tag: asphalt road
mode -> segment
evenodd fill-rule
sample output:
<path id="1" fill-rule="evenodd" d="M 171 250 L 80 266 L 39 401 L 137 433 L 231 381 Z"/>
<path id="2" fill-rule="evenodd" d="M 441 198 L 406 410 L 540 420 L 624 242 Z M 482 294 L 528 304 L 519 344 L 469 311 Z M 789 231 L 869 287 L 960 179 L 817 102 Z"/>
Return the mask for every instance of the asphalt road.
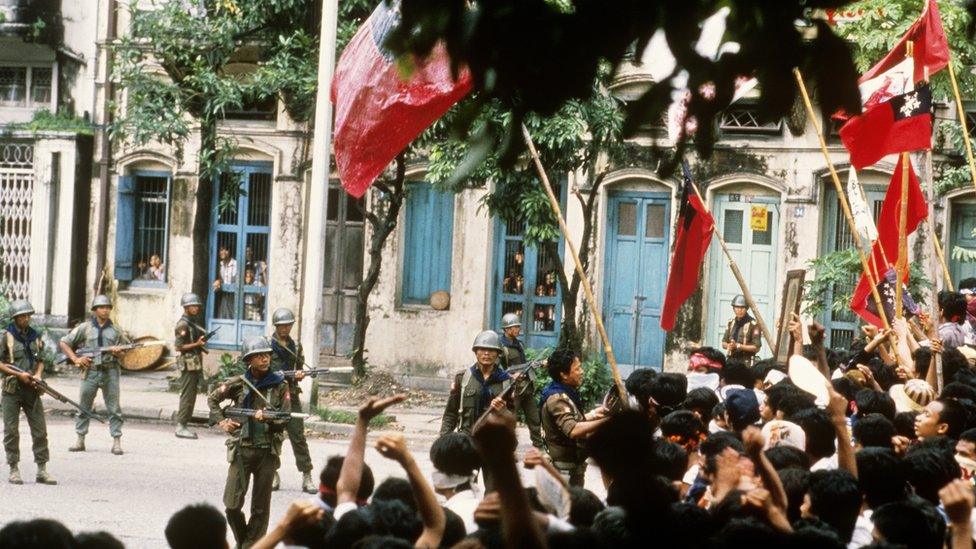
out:
<path id="1" fill-rule="evenodd" d="M 59 520 L 74 532 L 105 530 L 111 533 L 133 548 L 166 548 L 164 529 L 170 516 L 185 505 L 205 501 L 223 511 L 222 493 L 227 471 L 225 435 L 217 430 L 198 430 L 199 440 L 176 439 L 170 425 L 129 422 L 124 426 L 122 442 L 125 455 L 116 457 L 110 453 L 112 440 L 106 427 L 93 422 L 84 453 L 71 453 L 66 450 L 74 440 L 73 421 L 66 417 L 47 416 L 51 458 L 48 470 L 60 483 L 56 487 L 34 484 L 35 468 L 30 450 L 29 430 L 21 415 L 21 472 L 26 484 L 19 486 L 7 484 L 7 467 L 0 468 L 0 525 L 13 520 L 46 517 Z M 301 492 L 301 476 L 295 467 L 290 444 L 285 442 L 281 471 L 281 490 L 272 495 L 271 526 L 284 514 L 289 503 L 295 499 L 309 496 Z M 320 467 L 331 454 L 345 454 L 348 442 L 344 440 L 309 439 L 309 444 L 316 467 Z M 371 447 L 372 435 L 365 456 L 379 482 L 389 476 L 405 476 L 397 464 L 382 457 Z M 424 473 L 431 473 L 427 446 L 410 446 Z M 317 482 L 318 469 L 313 473 Z"/>

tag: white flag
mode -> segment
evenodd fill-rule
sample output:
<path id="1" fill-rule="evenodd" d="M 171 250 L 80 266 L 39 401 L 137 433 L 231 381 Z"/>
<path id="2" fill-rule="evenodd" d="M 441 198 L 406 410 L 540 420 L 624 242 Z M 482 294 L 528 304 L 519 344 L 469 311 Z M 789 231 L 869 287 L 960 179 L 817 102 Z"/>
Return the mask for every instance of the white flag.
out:
<path id="1" fill-rule="evenodd" d="M 847 186 L 847 193 L 852 214 L 854 218 L 856 228 L 861 238 L 874 242 L 878 239 L 878 232 L 873 219 L 873 213 L 866 202 L 862 193 L 857 177 L 856 172 L 852 167 L 849 171 L 849 176 Z"/>

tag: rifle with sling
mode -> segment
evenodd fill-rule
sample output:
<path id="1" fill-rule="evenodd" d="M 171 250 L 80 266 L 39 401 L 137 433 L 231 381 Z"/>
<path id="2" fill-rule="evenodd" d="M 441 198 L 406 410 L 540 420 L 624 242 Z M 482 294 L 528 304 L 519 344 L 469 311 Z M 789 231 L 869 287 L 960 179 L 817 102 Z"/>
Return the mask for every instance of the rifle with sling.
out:
<path id="1" fill-rule="evenodd" d="M 32 385 L 39 390 L 47 394 L 58 401 L 71 405 L 78 410 L 80 414 L 90 419 L 94 419 L 105 424 L 105 419 L 101 416 L 83 407 L 78 403 L 72 400 L 49 385 L 46 381 L 37 378 L 31 375 Z M 18 374 L 29 373 L 12 364 L 5 364 L 5 367 Z"/>
<path id="2" fill-rule="evenodd" d="M 304 376 L 314 378 L 322 376 L 331 373 L 348 373 L 353 371 L 353 367 L 337 367 L 333 368 L 313 368 L 305 370 L 283 370 L 279 372 L 287 379 L 295 377 L 297 372 L 303 372 Z"/>
<path id="3" fill-rule="evenodd" d="M 270 420 L 282 420 L 295 418 L 302 419 L 306 419 L 311 416 L 307 414 L 286 412 L 270 409 L 265 409 L 261 410 L 249 408 L 245 408 L 232 406 L 223 409 L 223 413 L 227 416 L 242 418 L 245 417 L 255 417 L 258 411 L 261 411 L 264 418 Z"/>
<path id="4" fill-rule="evenodd" d="M 511 377 L 509 385 L 495 398 L 500 398 L 508 404 L 512 403 L 516 389 L 517 383 L 525 379 L 532 379 L 533 372 L 535 368 L 545 363 L 545 360 L 535 360 L 525 363 L 510 367 L 507 371 Z M 472 433 L 485 421 L 489 414 L 493 412 L 493 408 L 489 406 L 475 422 L 472 426 Z"/>

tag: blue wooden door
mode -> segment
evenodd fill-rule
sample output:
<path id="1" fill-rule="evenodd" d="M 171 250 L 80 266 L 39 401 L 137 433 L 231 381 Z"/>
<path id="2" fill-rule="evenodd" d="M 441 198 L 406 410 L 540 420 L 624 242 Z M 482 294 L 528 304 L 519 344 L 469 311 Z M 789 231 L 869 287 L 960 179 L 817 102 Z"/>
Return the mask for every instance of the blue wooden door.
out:
<path id="1" fill-rule="evenodd" d="M 775 305 L 779 291 L 776 278 L 779 210 L 779 199 L 771 197 L 747 196 L 736 194 L 717 194 L 712 209 L 716 219 L 716 229 L 723 237 L 733 258 L 736 262 L 769 329 L 773 330 L 776 312 Z M 733 298 L 742 292 L 730 268 L 723 252 L 716 246 L 709 252 L 709 291 L 706 299 L 707 315 L 706 345 L 721 349 L 721 342 L 727 323 L 733 316 L 731 305 Z M 773 353 L 764 340 L 759 357 L 769 357 Z M 761 222 L 754 227 L 751 221 L 754 216 L 758 219 L 765 218 L 764 230 Z"/>
<path id="2" fill-rule="evenodd" d="M 954 203 L 952 210 L 949 255 L 954 257 L 956 248 L 962 248 L 976 252 L 976 237 L 973 232 L 976 228 L 976 203 Z M 950 271 L 954 284 L 958 287 L 959 282 L 965 278 L 976 277 L 976 261 L 967 261 L 953 257 L 950 261 Z"/>
<path id="3" fill-rule="evenodd" d="M 231 173 L 224 173 L 215 184 L 215 199 L 218 203 L 212 218 L 210 276 L 212 283 L 207 313 L 208 329 L 220 329 L 209 344 L 216 348 L 237 348 L 245 338 L 265 335 L 268 310 L 267 291 L 270 273 L 269 254 L 272 179 L 270 163 L 239 163 L 231 166 Z"/>
<path id="4" fill-rule="evenodd" d="M 665 332 L 659 327 L 668 270 L 669 254 L 670 197 L 667 193 L 617 192 L 610 195 L 608 213 L 603 315 L 606 321 L 608 332 L 622 375 L 626 376 L 637 367 L 663 368 Z"/>
<path id="5" fill-rule="evenodd" d="M 836 192 L 833 188 L 828 188 L 825 192 L 822 233 L 821 238 L 821 257 L 839 250 L 850 249 L 855 245 L 850 228 L 840 207 Z M 825 329 L 826 345 L 830 348 L 849 348 L 852 341 L 858 334 L 859 319 L 848 306 L 836 312 L 828 305 L 822 319 Z M 873 214 L 873 218 L 877 221 L 885 195 L 884 187 L 864 185 L 864 192 L 867 203 Z M 827 304 L 833 303 L 835 294 L 848 295 L 852 294 L 860 275 L 852 275 L 848 282 L 835 284 L 828 292 L 826 299 Z"/>

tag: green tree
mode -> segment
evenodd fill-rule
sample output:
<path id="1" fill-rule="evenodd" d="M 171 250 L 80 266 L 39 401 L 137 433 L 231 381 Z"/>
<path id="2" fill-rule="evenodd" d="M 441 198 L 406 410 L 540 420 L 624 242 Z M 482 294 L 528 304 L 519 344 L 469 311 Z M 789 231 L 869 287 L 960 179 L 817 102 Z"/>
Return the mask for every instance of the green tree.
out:
<path id="1" fill-rule="evenodd" d="M 218 134 L 218 125 L 226 111 L 242 108 L 247 103 L 276 98 L 284 102 L 287 113 L 298 122 L 307 121 L 313 111 L 316 82 L 318 35 L 318 2 L 307 0 L 156 0 L 151 9 L 131 9 L 131 31 L 114 45 L 115 75 L 126 101 L 115 105 L 117 114 L 111 131 L 115 141 L 124 140 L 139 146 L 156 141 L 174 147 L 180 157 L 190 140 L 198 141 L 196 204 L 192 233 L 194 265 L 192 288 L 202 295 L 208 291 L 208 268 L 210 220 L 214 207 L 234 207 L 236 196 L 220 196 L 218 205 L 213 192 L 215 178 L 226 169 L 238 143 Z M 252 69 L 239 71 L 242 61 Z"/>

